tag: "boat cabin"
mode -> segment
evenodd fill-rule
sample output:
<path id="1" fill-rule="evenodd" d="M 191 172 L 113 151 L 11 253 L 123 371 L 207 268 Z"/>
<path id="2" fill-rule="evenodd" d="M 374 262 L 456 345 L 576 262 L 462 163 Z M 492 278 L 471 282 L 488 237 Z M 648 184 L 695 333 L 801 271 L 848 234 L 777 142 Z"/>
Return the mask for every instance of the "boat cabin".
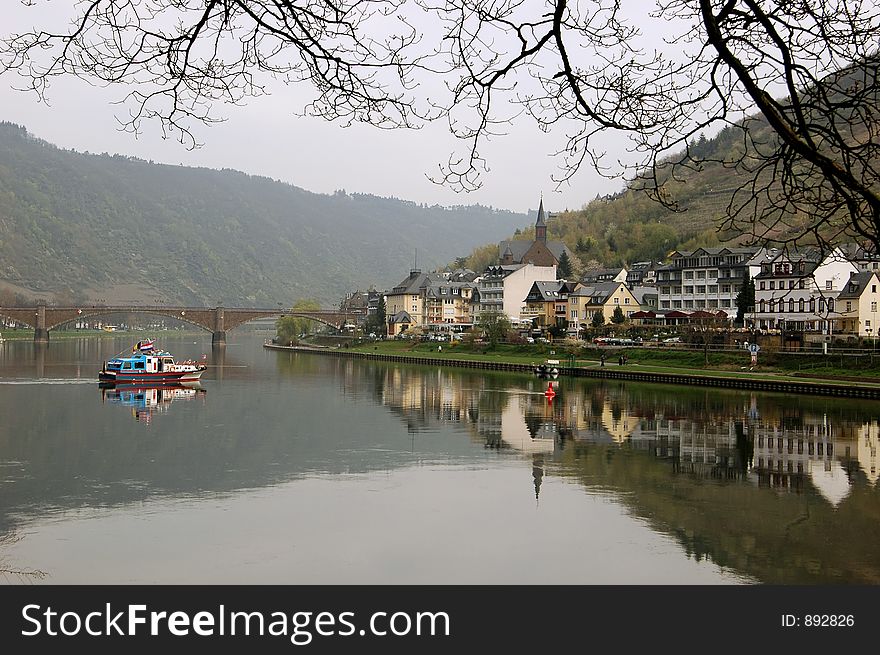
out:
<path id="1" fill-rule="evenodd" d="M 160 353 L 154 354 L 138 354 L 131 357 L 119 358 L 110 359 L 107 364 L 107 369 L 113 371 L 141 371 L 147 373 L 156 373 L 171 370 L 174 364 L 174 360 L 171 355 Z"/>

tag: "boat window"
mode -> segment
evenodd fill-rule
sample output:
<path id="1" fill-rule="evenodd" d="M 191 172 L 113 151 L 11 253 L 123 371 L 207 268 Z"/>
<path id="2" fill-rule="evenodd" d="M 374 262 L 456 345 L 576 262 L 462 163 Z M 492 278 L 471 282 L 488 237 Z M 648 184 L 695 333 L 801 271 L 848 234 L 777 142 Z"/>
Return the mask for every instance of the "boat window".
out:
<path id="1" fill-rule="evenodd" d="M 131 369 L 131 362 L 125 362 L 123 365 L 123 369 Z"/>
<path id="2" fill-rule="evenodd" d="M 144 361 L 138 361 L 134 363 L 134 368 L 137 369 L 144 369 L 145 365 Z"/>
<path id="3" fill-rule="evenodd" d="M 172 364 L 173 362 L 172 358 L 166 358 L 162 361 L 166 364 Z"/>

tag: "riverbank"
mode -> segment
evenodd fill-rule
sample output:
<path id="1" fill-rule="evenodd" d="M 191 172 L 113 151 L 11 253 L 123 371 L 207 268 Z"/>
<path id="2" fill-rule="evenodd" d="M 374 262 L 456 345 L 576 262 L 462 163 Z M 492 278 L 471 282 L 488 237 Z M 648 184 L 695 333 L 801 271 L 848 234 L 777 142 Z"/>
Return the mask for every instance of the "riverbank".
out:
<path id="1" fill-rule="evenodd" d="M 682 368 L 665 365 L 660 366 L 635 362 L 619 365 L 616 360 L 608 359 L 604 366 L 598 361 L 560 353 L 548 355 L 560 361 L 559 376 L 587 377 L 681 385 L 718 387 L 787 393 L 880 399 L 880 382 L 813 377 L 817 373 L 803 374 L 804 379 L 795 379 L 795 374 L 777 372 L 706 370 L 692 367 Z M 445 366 L 526 373 L 533 373 L 535 366 L 544 361 L 531 353 L 522 354 L 498 352 L 471 353 L 455 351 L 451 348 L 427 351 L 396 347 L 393 352 L 387 343 L 366 344 L 349 348 L 324 348 L 308 346 L 283 346 L 267 343 L 264 347 L 275 350 L 411 364 Z"/>

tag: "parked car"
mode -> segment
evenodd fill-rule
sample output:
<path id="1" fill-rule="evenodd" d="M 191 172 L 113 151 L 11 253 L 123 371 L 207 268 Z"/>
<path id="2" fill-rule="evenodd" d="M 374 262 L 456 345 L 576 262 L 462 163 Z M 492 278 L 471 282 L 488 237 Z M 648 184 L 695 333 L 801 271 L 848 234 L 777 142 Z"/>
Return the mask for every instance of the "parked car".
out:
<path id="1" fill-rule="evenodd" d="M 538 337 L 536 340 L 538 343 L 549 344 L 550 342 L 547 338 L 543 337 Z"/>
<path id="2" fill-rule="evenodd" d="M 669 344 L 678 343 L 682 342 L 680 337 L 669 337 L 671 338 L 663 339 L 663 343 Z"/>
<path id="3" fill-rule="evenodd" d="M 529 336 L 530 337 L 526 337 L 526 339 L 527 343 L 532 344 L 536 343 L 535 342 L 535 340 L 533 337 Z"/>

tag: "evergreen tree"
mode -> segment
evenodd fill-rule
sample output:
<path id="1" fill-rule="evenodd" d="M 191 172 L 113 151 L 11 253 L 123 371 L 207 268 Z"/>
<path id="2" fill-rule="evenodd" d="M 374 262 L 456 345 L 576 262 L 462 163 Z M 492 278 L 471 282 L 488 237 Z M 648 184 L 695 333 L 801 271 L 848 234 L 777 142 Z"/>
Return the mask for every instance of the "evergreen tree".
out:
<path id="1" fill-rule="evenodd" d="M 600 310 L 593 314 L 591 323 L 592 327 L 596 328 L 604 326 L 605 322 L 604 312 Z"/>
<path id="2" fill-rule="evenodd" d="M 618 324 L 618 325 L 622 324 L 626 321 L 626 317 L 623 312 L 620 306 L 616 306 L 611 319 L 613 323 Z"/>
<path id="3" fill-rule="evenodd" d="M 563 251 L 557 267 L 557 279 L 569 280 L 572 276 L 572 263 L 566 251 Z"/>
<path id="4" fill-rule="evenodd" d="M 753 310 L 755 302 L 755 287 L 754 282 L 750 277 L 748 269 L 746 269 L 743 284 L 736 298 L 737 311 L 736 320 L 736 324 L 744 324 L 745 314 Z"/>

